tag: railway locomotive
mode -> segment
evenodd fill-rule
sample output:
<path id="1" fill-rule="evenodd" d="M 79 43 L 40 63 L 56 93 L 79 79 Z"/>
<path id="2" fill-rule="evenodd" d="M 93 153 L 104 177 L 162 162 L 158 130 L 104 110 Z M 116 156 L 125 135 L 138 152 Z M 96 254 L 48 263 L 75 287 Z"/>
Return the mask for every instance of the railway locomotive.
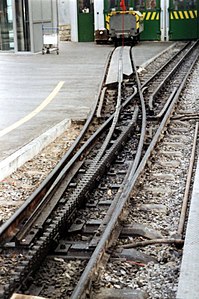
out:
<path id="1" fill-rule="evenodd" d="M 143 23 L 143 18 L 142 14 L 138 11 L 134 10 L 130 0 L 107 0 L 106 2 L 104 14 L 105 14 L 105 24 L 106 30 L 97 30 L 95 34 L 95 39 L 97 43 L 104 41 L 110 41 L 114 42 L 115 46 L 125 41 L 132 43 L 138 42 L 140 35 L 144 28 Z"/>

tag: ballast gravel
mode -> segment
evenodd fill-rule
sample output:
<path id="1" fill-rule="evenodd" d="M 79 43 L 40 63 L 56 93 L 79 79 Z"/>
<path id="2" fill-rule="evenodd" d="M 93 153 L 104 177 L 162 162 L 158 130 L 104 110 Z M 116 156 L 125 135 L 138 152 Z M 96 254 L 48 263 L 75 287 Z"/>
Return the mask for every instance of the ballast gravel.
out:
<path id="1" fill-rule="evenodd" d="M 169 124 L 167 132 L 155 152 L 152 162 L 148 164 L 145 173 L 145 179 L 138 185 L 136 194 L 132 194 L 131 202 L 129 206 L 130 212 L 128 216 L 127 224 L 140 223 L 152 228 L 163 235 L 164 239 L 171 239 L 175 237 L 177 231 L 186 181 L 186 177 L 189 166 L 196 120 L 187 121 L 173 120 Z M 118 288 L 122 289 L 129 288 L 144 291 L 148 294 L 147 298 L 152 299 L 172 299 L 176 298 L 181 262 L 183 251 L 174 245 L 158 244 L 135 248 L 140 252 L 144 253 L 155 258 L 157 262 L 144 263 L 139 261 L 121 260 L 120 259 L 110 260 L 102 272 L 101 280 L 96 285 L 96 295 L 105 288 Z M 187 83 L 176 110 L 174 116 L 193 113 L 199 114 L 199 61 L 194 70 Z M 119 240 L 116 245 L 117 248 L 130 243 L 134 243 L 146 240 L 140 236 L 135 236 Z M 154 207 L 162 205 L 161 210 Z"/>
<path id="2" fill-rule="evenodd" d="M 0 182 L 0 225 L 2 224 L 14 214 L 14 213 L 24 202 L 40 184 L 56 165 L 64 155 L 67 151 L 78 135 L 81 129 L 82 125 L 77 123 L 72 123 L 70 128 L 69 128 L 59 137 L 55 141 L 49 145 L 39 154 L 29 161 L 27 162 L 12 174 Z"/>

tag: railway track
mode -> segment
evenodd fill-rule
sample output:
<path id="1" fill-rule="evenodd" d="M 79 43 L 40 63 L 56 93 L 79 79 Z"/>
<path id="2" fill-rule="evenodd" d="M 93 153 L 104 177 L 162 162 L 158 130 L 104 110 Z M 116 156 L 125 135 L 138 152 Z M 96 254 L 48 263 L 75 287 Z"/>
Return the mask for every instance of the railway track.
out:
<path id="1" fill-rule="evenodd" d="M 64 165 L 61 169 L 56 168 L 50 176 L 34 194 L 9 221 L 3 224 L 0 232 L 2 264 L 6 265 L 9 273 L 13 273 L 13 265 L 16 269 L 11 278 L 6 277 L 1 292 L 2 298 L 8 298 L 14 292 L 27 292 L 28 288 L 37 290 L 38 294 L 45 294 L 44 287 L 38 288 L 32 284 L 33 272 L 37 269 L 44 258 L 49 252 L 60 264 L 60 258 L 67 262 L 65 267 L 69 268 L 73 260 L 78 260 L 77 264 L 81 270 L 75 279 L 67 279 L 72 282 L 58 294 L 67 298 L 84 298 L 86 293 L 91 294 L 93 287 L 92 281 L 96 280 L 98 271 L 108 251 L 116 240 L 122 233 L 123 228 L 122 224 L 128 214 L 127 209 L 133 188 L 145 169 L 145 165 L 152 154 L 157 143 L 161 139 L 174 110 L 175 105 L 184 86 L 187 77 L 197 58 L 198 44 L 185 46 L 182 51 L 190 52 L 189 62 L 193 56 L 192 63 L 181 71 L 176 69 L 176 65 L 162 67 L 161 72 L 165 71 L 167 79 L 164 85 L 159 83 L 164 90 L 164 103 L 163 107 L 151 115 L 151 108 L 159 106 L 156 102 L 162 89 L 156 87 L 152 89 L 153 83 L 157 81 L 157 77 L 164 76 L 157 73 L 141 85 L 134 66 L 134 74 L 127 79 L 123 79 L 122 60 L 122 47 L 118 65 L 119 78 L 117 84 L 113 86 L 106 86 L 103 97 L 103 101 L 100 101 L 83 132 L 81 141 L 82 147 L 76 143 L 58 165 Z M 175 93 L 166 93 L 166 84 L 170 85 L 175 72 L 182 75 L 175 87 Z M 146 102 L 149 108 L 146 113 L 142 89 L 145 94 Z M 154 95 L 153 105 L 149 104 L 149 93 Z M 89 131 L 95 132 L 90 138 Z M 105 75 L 101 86 L 104 87 Z M 175 56 L 184 56 L 183 52 Z M 182 65 L 178 60 L 178 68 Z M 173 59 L 170 63 L 174 64 Z M 12 263 L 7 262 L 11 259 Z M 150 88 L 146 88 L 149 84 Z"/>
<path id="2" fill-rule="evenodd" d="M 83 205 L 83 202 L 88 194 L 97 183 L 98 177 L 102 175 L 107 166 L 113 160 L 123 144 L 128 138 L 136 124 L 136 120 L 139 112 L 137 100 L 134 99 L 137 92 L 137 88 L 132 88 L 132 95 L 128 96 L 127 99 L 122 98 L 122 88 L 123 78 L 121 60 L 119 63 L 119 70 L 120 76 L 118 84 L 117 100 L 114 113 L 106 119 L 103 116 L 103 123 L 95 132 L 84 144 L 80 150 L 68 164 L 64 165 L 67 169 L 61 171 L 56 169 L 50 177 L 57 176 L 55 184 L 50 186 L 49 180 L 43 184 L 23 206 L 14 214 L 12 218 L 1 227 L 1 241 L 6 252 L 5 259 L 9 258 L 8 251 L 13 252 L 22 252 L 20 264 L 16 269 L 16 273 L 13 278 L 4 288 L 5 296 L 9 296 L 11 293 L 30 271 L 32 267 L 38 265 L 55 240 L 60 238 L 66 228 L 71 226 L 79 207 Z M 51 189 L 51 192 L 44 194 L 49 185 Z M 132 100 L 136 101 L 134 105 L 128 105 Z M 61 185 L 58 190 L 57 181 Z M 141 135 L 143 143 L 144 132 Z M 69 168 L 73 162 L 73 169 Z M 122 117 L 120 116 L 120 110 L 122 110 Z M 121 120 L 118 123 L 119 115 Z M 77 186 L 73 193 L 74 186 Z M 11 269 L 6 269 L 11 273 Z M 138 155 L 137 161 L 140 159 Z M 57 175 L 58 170 L 60 175 Z M 85 160 L 84 156 L 87 156 Z M 70 172 L 67 178 L 69 170 Z"/>

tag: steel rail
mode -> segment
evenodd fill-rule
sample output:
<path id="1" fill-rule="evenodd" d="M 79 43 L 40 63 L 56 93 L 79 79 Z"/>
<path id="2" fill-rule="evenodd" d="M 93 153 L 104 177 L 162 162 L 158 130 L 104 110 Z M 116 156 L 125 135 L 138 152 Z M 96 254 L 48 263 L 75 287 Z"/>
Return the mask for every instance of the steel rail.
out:
<path id="1" fill-rule="evenodd" d="M 151 96 L 150 96 L 148 104 L 150 110 L 153 110 L 153 103 L 154 99 L 163 87 L 174 74 L 178 69 L 191 53 L 193 49 L 194 49 L 198 42 L 196 41 L 188 50 L 186 53 L 178 62 L 161 82 Z"/>
<path id="2" fill-rule="evenodd" d="M 170 118 L 175 105 L 185 85 L 187 79 L 195 63 L 199 56 L 199 53 L 193 62 L 189 70 L 183 80 L 164 116 L 157 131 L 154 136 L 150 145 L 147 150 L 138 167 L 133 177 L 129 177 L 129 179 L 126 183 L 126 187 L 123 191 L 120 197 L 112 214 L 111 220 L 106 227 L 96 248 L 83 273 L 80 278 L 78 283 L 70 298 L 71 299 L 81 299 L 85 298 L 86 291 L 91 289 L 93 281 L 95 277 L 95 272 L 99 266 L 100 262 L 104 255 L 106 250 L 110 245 L 108 241 L 113 235 L 116 228 L 120 232 L 121 226 L 119 223 L 123 210 L 129 199 L 133 188 L 134 188 L 137 181 L 143 171 L 148 160 L 158 141 L 161 136 L 163 130 Z"/>
<path id="3" fill-rule="evenodd" d="M 64 182 L 58 177 L 54 184 L 54 190 L 49 190 L 48 196 L 43 199 L 36 209 L 29 218 L 16 236 L 15 240 L 20 244 L 24 246 L 30 245 L 30 244 L 35 237 L 40 228 L 44 224 L 46 217 L 45 218 L 40 215 L 45 208 L 49 211 L 45 213 L 48 217 L 63 194 L 69 182 Z M 95 159 L 94 159 L 90 168 L 94 169 L 102 157 L 110 141 L 112 135 L 117 124 L 117 123 L 121 108 L 124 108 L 134 96 L 136 94 L 136 90 L 134 88 L 134 92 L 122 105 L 120 100 L 118 99 L 116 110 L 116 112 L 111 116 L 107 120 L 84 145 L 80 150 L 82 152 L 88 147 L 93 140 L 95 136 L 96 139 L 100 133 L 101 134 L 102 129 L 104 130 L 111 121 L 112 121 L 111 127 L 105 141 Z M 36 227 L 34 230 L 31 230 L 31 238 L 25 239 L 28 232 L 33 226 Z M 121 81 L 118 88 L 118 93 L 121 98 Z M 70 169 L 65 167 L 63 170 L 63 174 Z M 66 166 L 73 165 L 72 161 Z M 81 161 L 80 166 L 81 168 L 83 161 Z M 50 208 L 47 206 L 50 201 Z M 55 196 L 56 189 L 58 194 Z M 50 198 L 55 197 L 54 201 Z M 60 181 L 62 182 L 62 186 L 60 186 Z M 61 191 L 57 190 L 58 186 Z"/>
<path id="4" fill-rule="evenodd" d="M 95 103 L 93 109 L 89 115 L 83 128 L 79 135 L 74 142 L 67 152 L 56 166 L 46 178 L 27 200 L 22 205 L 9 219 L 9 220 L 4 223 L 0 226 L 0 243 L 6 238 L 12 237 L 15 233 L 12 227 L 17 227 L 22 220 L 27 217 L 27 209 L 29 212 L 29 216 L 33 212 L 35 208 L 44 197 L 46 196 L 56 180 L 62 174 L 63 176 L 63 168 L 68 167 L 69 170 L 68 163 L 72 162 L 70 160 L 74 161 L 74 152 L 78 147 L 81 141 L 85 135 L 88 128 L 96 112 L 99 100 L 105 80 L 106 79 L 107 71 L 113 52 L 113 50 L 108 56 L 103 75 L 101 82 L 99 87 L 98 94 L 95 99 Z M 78 156 L 79 155 L 75 155 L 77 160 Z"/>
<path id="5" fill-rule="evenodd" d="M 145 101 L 143 95 L 142 89 L 138 74 L 136 70 L 135 59 L 134 59 L 132 51 L 130 51 L 130 57 L 132 65 L 133 70 L 135 70 L 136 81 L 138 86 L 138 92 L 140 100 L 142 115 L 142 121 L 140 138 L 137 151 L 136 153 L 135 160 L 130 173 L 130 177 L 132 177 L 134 174 L 137 168 L 141 158 L 142 150 L 144 144 L 144 140 L 146 136 L 146 112 Z"/>
<path id="6" fill-rule="evenodd" d="M 62 185 L 61 191 L 62 190 L 61 194 L 55 198 L 57 198 L 52 205 L 52 202 L 50 205 L 50 209 L 47 207 L 48 203 L 52 201 L 51 199 L 53 195 L 52 189 L 48 197 L 43 199 L 36 209 L 29 218 L 24 225 L 20 230 L 16 237 L 17 243 L 23 245 L 29 245 L 35 237 L 37 231 L 38 233 L 40 227 L 44 224 L 46 217 L 45 218 L 41 216 L 41 212 L 46 208 L 48 211 L 47 215 L 48 217 L 58 202 L 60 197 L 63 193 L 65 188 L 64 189 Z M 118 121 L 121 109 L 121 87 L 123 79 L 122 62 L 122 51 L 120 51 L 120 54 L 118 66 L 118 71 L 119 75 L 118 80 L 118 94 L 115 113 L 114 111 L 113 117 L 109 117 L 109 119 L 112 119 L 112 123 L 110 127 L 109 131 L 97 155 L 92 162 L 90 169 L 95 169 L 97 164 L 100 160 L 104 154 L 107 147 L 111 139 Z M 31 230 L 31 237 L 28 238 L 28 242 L 26 243 L 27 239 L 26 238 L 27 232 Z M 56 191 L 60 185 L 60 181 L 55 184 Z M 38 218 L 40 219 L 39 224 L 35 224 Z M 39 228 L 32 230 L 33 225 Z M 98 133 L 101 133 L 101 130 L 98 130 Z M 80 168 L 83 162 L 83 160 L 80 164 Z M 104 125 L 100 127 L 106 128 Z M 99 136 L 95 134 L 96 138 Z M 106 123 L 110 123 L 107 120 Z M 91 141 L 94 138 L 90 138 Z M 91 144 L 89 142 L 88 146 Z M 66 170 L 63 172 L 66 173 Z"/>
<path id="7" fill-rule="evenodd" d="M 125 188 L 126 192 L 121 192 L 123 193 L 120 199 L 121 199 L 121 203 L 120 200 L 118 201 L 117 206 L 119 214 L 120 216 L 122 213 L 122 209 L 123 211 L 124 206 L 128 199 L 130 195 L 130 192 L 129 195 L 127 193 L 128 189 L 127 191 Z M 51 235 L 55 235 L 55 234 L 57 230 L 52 228 L 52 223 L 49 227 L 48 231 L 43 239 L 47 240 L 44 242 L 48 242 L 50 234 Z M 106 234 L 110 232 L 109 236 L 111 235 L 115 226 L 118 225 L 118 216 L 116 219 L 116 212 L 115 210 L 113 214 L 115 221 L 115 223 L 113 220 L 112 227 L 113 228 L 109 228 L 109 231 L 105 230 Z M 34 253 L 34 259 L 29 263 L 33 264 L 34 264 L 34 261 L 38 260 L 38 256 L 36 247 L 40 246 L 39 243 L 40 245 L 42 241 L 40 240 L 33 249 Z M 137 174 L 139 169 L 140 169 L 141 162 L 138 167 L 135 174 L 132 179 L 127 182 L 127 184 L 130 188 L 132 186 L 135 179 L 136 174 Z M 166 113 L 163 120 L 164 120 L 166 115 L 167 115 L 169 110 L 171 106 L 170 106 Z M 24 267 L 28 267 L 28 263 L 30 262 L 26 261 L 26 263 Z M 60 216 L 59 215 L 60 219 L 60 225 L 62 222 L 62 220 Z M 104 250 L 104 249 L 101 251 L 100 251 L 103 256 Z M 105 244 L 108 246 L 107 242 L 105 240 Z M 32 253 L 30 252 L 30 257 Z M 170 104 L 173 104 L 173 100 L 172 103 Z M 128 195 L 127 197 L 124 196 Z M 18 279 L 18 277 L 15 278 Z M 14 283 L 14 281 L 11 282 Z M 111 221 L 112 223 L 112 218 Z M 44 247 L 47 245 L 43 246 Z M 25 275 L 24 273 L 23 276 Z M 99 166 L 100 168 L 100 165 Z M 45 251 L 45 248 L 44 249 Z M 12 286 L 11 287 L 12 289 Z"/>
<path id="8" fill-rule="evenodd" d="M 114 115 L 111 115 L 103 124 L 85 143 L 80 149 L 73 157 L 64 167 L 46 194 L 41 200 L 35 209 L 26 221 L 25 226 L 21 227 L 16 239 L 18 246 L 23 239 L 22 245 L 24 246 L 26 245 L 25 238 L 25 234 L 29 228 L 33 225 L 42 209 L 46 208 L 53 195 L 57 198 L 53 203 L 51 203 L 50 209 L 48 206 L 48 214 L 50 214 L 59 200 L 70 181 L 65 177 L 68 172 L 72 172 L 72 168 L 74 164 L 83 153 L 98 137 L 110 124 L 113 120 Z M 12 229 L 9 229 L 8 223 L 4 232 L 2 225 L 0 232 L 0 241 L 2 242 L 14 236 L 15 234 Z M 130 101 L 134 98 L 137 93 L 137 90 L 134 86 L 134 91 L 131 96 L 128 97 L 122 105 L 122 109 L 123 108 L 128 105 Z M 29 209 L 28 203 L 26 203 L 20 208 L 25 209 Z M 31 236 L 35 238 L 36 232 L 39 228 L 35 229 L 35 233 Z M 17 218 L 18 211 L 12 216 Z M 45 222 L 45 218 L 42 223 L 40 219 L 40 226 Z M 61 191 L 57 191 L 60 186 Z M 19 222 L 14 225 L 18 226 Z M 73 178 L 71 176 L 70 180 Z M 8 229 L 6 228 L 8 224 Z"/>
<path id="9" fill-rule="evenodd" d="M 133 179 L 132 186 L 134 186 L 136 181 L 143 170 L 151 154 L 161 135 L 161 133 L 166 125 L 166 124 L 168 121 L 172 116 L 172 112 L 177 101 L 186 83 L 187 79 L 191 72 L 195 64 L 199 57 L 199 53 L 198 53 L 191 65 L 185 76 L 182 81 L 180 86 L 179 87 L 164 116 L 147 150 L 143 158 L 137 169 Z"/>
<path id="10" fill-rule="evenodd" d="M 110 221 L 110 217 L 112 216 L 112 212 L 118 201 L 120 197 L 120 195 L 124 187 L 123 184 L 119 189 L 108 211 L 106 216 L 99 227 L 93 239 L 93 241 L 91 241 L 89 246 L 94 246 L 95 248 L 98 242 L 99 242 L 99 239 L 98 234 L 100 236 L 105 227 L 104 225 Z M 126 179 L 124 179 L 125 182 L 129 175 L 131 177 L 136 168 L 138 164 L 140 159 L 140 154 L 137 152 L 140 152 L 143 145 L 144 140 L 145 130 L 142 130 L 141 135 L 141 137 L 138 145 L 138 149 L 131 167 L 129 167 L 126 175 Z M 118 97 L 117 102 L 118 102 L 117 106 L 121 106 L 121 99 L 120 101 L 121 95 L 121 86 L 123 80 L 122 71 L 122 66 L 121 64 L 123 60 L 121 56 L 122 56 L 120 51 L 120 56 L 119 60 L 118 71 L 119 75 L 118 76 L 118 80 L 121 84 L 119 84 L 118 89 Z M 133 62 L 131 48 L 129 48 L 129 56 L 131 60 L 132 64 L 132 68 L 135 69 L 135 65 Z M 138 106 L 135 110 L 136 116 L 137 118 L 138 110 Z M 137 82 L 139 83 L 138 76 L 137 78 Z M 142 99 L 142 103 L 144 103 L 143 97 Z M 142 127 L 144 127 L 145 123 L 144 122 Z M 141 105 L 144 111 L 145 111 L 143 106 Z M 146 114 L 144 118 L 145 120 L 146 118 Z M 138 83 L 139 87 L 140 89 L 140 85 Z"/>
<path id="11" fill-rule="evenodd" d="M 41 261 L 48 250 L 48 248 L 52 242 L 52 240 L 57 238 L 57 234 L 59 234 L 59 229 L 63 226 L 64 222 L 67 217 L 67 210 L 63 209 L 59 215 L 53 220 L 47 229 L 42 237 L 36 241 L 33 245 L 31 250 L 27 251 L 28 259 L 25 259 L 22 265 L 17 267 L 15 275 L 13 279 L 11 279 L 9 285 L 6 286 L 5 290 L 5 294 L 4 298 L 7 298 L 11 293 L 20 283 L 28 274 L 31 267 L 35 268 L 37 264 Z M 138 110 L 135 108 L 134 112 L 128 126 L 124 130 L 123 134 L 119 135 L 118 142 L 113 143 L 112 147 L 107 151 L 105 155 L 97 164 L 97 175 L 99 175 L 99 171 L 103 168 L 105 169 L 110 162 L 111 164 L 111 159 L 116 156 L 119 150 L 121 150 L 122 145 L 127 139 L 132 131 L 133 127 L 135 127 Z M 68 213 L 74 214 L 74 210 L 77 203 L 76 198 L 73 204 L 71 199 L 68 205 Z M 125 103 L 121 105 L 121 103 L 117 106 L 120 110 L 119 106 L 123 107 L 129 103 L 137 92 L 138 91 L 133 87 L 133 95 L 129 96 Z M 83 190 L 79 190 L 80 191 L 79 195 L 81 200 L 82 195 L 84 197 L 85 193 Z M 92 172 L 88 179 L 92 181 L 94 180 Z M 38 252 L 39 248 L 41 248 L 41 253 Z M 89 182 L 87 180 L 86 184 Z M 111 117 L 114 118 L 114 116 Z"/>
<path id="12" fill-rule="evenodd" d="M 155 114 L 154 118 L 158 119 L 162 117 L 163 117 L 164 114 L 168 108 L 176 93 L 177 89 L 177 87 L 174 87 L 174 88 L 171 94 L 165 104 L 161 111 L 156 115 Z"/>
<path id="13" fill-rule="evenodd" d="M 137 151 L 139 152 L 136 155 L 136 164 L 134 160 L 129 170 L 129 174 L 125 181 L 125 183 L 122 189 L 123 190 L 119 190 L 119 195 L 115 204 L 115 208 L 112 213 L 111 219 L 109 220 L 108 224 L 105 229 L 101 236 L 100 240 L 95 249 L 90 260 L 89 261 L 82 275 L 81 276 L 77 286 L 76 287 L 71 296 L 71 299 L 81 299 L 86 289 L 91 286 L 91 282 L 95 275 L 94 274 L 95 270 L 105 251 L 108 248 L 109 244 L 108 240 L 110 240 L 113 231 L 116 225 L 117 227 L 117 234 L 120 231 L 118 223 L 118 218 L 120 214 L 117 213 L 118 209 L 118 204 L 119 206 L 125 196 L 125 203 L 127 199 L 125 195 L 129 189 L 129 181 L 131 181 L 134 173 L 137 167 L 141 153 L 140 152 L 143 145 L 146 127 L 146 111 L 145 107 L 144 100 L 141 90 L 141 83 L 140 85 L 139 80 L 136 69 L 137 68 L 133 68 L 136 74 L 136 78 L 138 83 L 138 92 L 140 96 L 140 100 L 142 109 L 142 127 L 140 139 Z M 135 67 L 135 64 L 132 62 L 133 66 Z M 130 60 L 132 61 L 132 55 Z"/>
<path id="14" fill-rule="evenodd" d="M 173 116 L 172 120 L 173 119 L 176 120 L 187 120 L 198 119 L 199 117 L 199 113 L 184 113 L 182 114 L 178 115 L 180 114 Z"/>
<path id="15" fill-rule="evenodd" d="M 188 47 L 191 42 L 189 42 L 191 41 L 187 42 L 183 48 L 181 49 L 173 56 L 160 68 L 147 80 L 142 84 L 142 90 L 145 86 L 145 89 L 147 85 L 156 77 L 166 68 L 174 61 L 172 60 L 175 60 L 181 53 L 182 52 Z"/>
<path id="16" fill-rule="evenodd" d="M 182 237 L 183 231 L 186 215 L 187 208 L 189 196 L 191 182 L 192 176 L 193 168 L 196 152 L 197 139 L 198 135 L 199 123 L 197 122 L 196 124 L 194 137 L 193 142 L 192 151 L 189 166 L 187 175 L 187 179 L 186 183 L 184 196 L 183 198 L 183 202 L 181 210 L 180 218 L 177 232 L 177 236 L 179 236 L 180 240 Z"/>
<path id="17" fill-rule="evenodd" d="M 43 234 L 31 247 L 26 253 L 24 260 L 17 266 L 9 282 L 5 287 L 4 292 L 4 299 L 8 299 L 12 292 L 19 288 L 21 284 L 25 281 L 29 274 L 33 272 L 38 268 L 45 257 L 48 251 L 53 248 L 54 243 L 60 239 L 61 231 L 65 232 L 66 228 L 65 222 L 70 220 L 74 217 L 77 206 L 80 206 L 85 199 L 85 195 L 89 188 L 90 182 L 93 183 L 98 177 L 107 167 L 117 155 L 117 153 L 121 150 L 122 146 L 126 141 L 129 137 L 136 125 L 136 122 L 138 110 L 136 108 L 128 125 L 118 139 L 106 153 L 97 165 L 95 169 L 91 170 L 87 179 L 78 189 L 76 193 L 67 201 L 67 205 L 62 207 L 62 208 L 57 215 L 46 228 Z"/>

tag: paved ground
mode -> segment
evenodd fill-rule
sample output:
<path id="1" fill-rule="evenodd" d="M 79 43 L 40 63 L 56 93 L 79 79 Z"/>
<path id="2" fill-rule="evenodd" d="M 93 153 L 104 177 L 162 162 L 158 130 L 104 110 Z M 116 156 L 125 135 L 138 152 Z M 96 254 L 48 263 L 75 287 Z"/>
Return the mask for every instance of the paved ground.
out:
<path id="1" fill-rule="evenodd" d="M 67 118 L 78 119 L 85 118 L 92 106 L 95 96 L 103 71 L 110 47 L 97 47 L 91 43 L 81 45 L 77 43 L 64 43 L 60 51 L 60 56 L 54 53 L 43 55 L 39 54 L 30 55 L 0 54 L 0 157 L 1 160 L 48 129 Z M 4 130 L 23 118 L 40 106 L 46 98 L 49 104 L 33 117 L 27 122 L 23 124 L 2 136 L 6 132 Z M 54 90 L 58 84 L 64 82 L 58 93 L 54 92 L 51 102 L 48 97 Z"/>
<path id="2" fill-rule="evenodd" d="M 146 42 L 141 42 L 133 48 L 133 52 L 136 64 L 136 66 L 143 66 L 148 63 L 161 53 L 163 51 L 169 47 L 173 45 L 173 43 L 171 42 L 159 42 L 153 41 L 155 42 L 148 41 L 144 41 Z"/>
<path id="3" fill-rule="evenodd" d="M 198 203 L 199 197 L 199 162 L 198 162 L 195 176 L 191 200 L 191 203 L 189 213 L 188 222 L 186 230 L 185 242 L 183 250 L 183 255 L 179 280 L 178 290 L 176 299 L 199 299 L 199 282 L 198 284 L 199 276 L 199 236 L 198 232 L 199 222 L 199 207 Z"/>

